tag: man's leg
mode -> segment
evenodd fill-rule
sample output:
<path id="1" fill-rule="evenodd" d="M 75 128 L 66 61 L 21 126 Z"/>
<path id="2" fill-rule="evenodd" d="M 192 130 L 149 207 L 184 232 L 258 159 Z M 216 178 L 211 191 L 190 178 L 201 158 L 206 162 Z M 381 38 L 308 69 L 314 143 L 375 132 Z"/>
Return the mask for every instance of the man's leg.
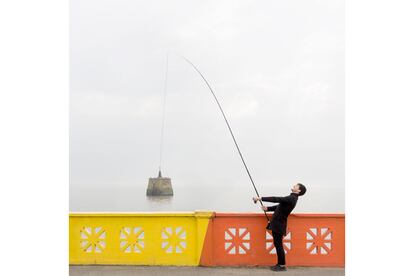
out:
<path id="1" fill-rule="evenodd" d="M 272 231 L 273 241 L 274 239 L 274 245 L 276 249 L 278 260 L 278 261 L 277 265 L 281 266 L 285 266 L 285 253 L 283 247 L 283 235 Z"/>

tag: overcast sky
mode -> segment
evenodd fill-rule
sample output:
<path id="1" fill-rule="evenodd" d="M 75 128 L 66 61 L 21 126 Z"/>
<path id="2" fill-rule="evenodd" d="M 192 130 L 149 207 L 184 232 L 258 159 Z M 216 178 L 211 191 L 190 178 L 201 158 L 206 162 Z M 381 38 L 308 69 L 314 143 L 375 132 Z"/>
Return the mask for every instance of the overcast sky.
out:
<path id="1" fill-rule="evenodd" d="M 71 0 L 70 5 L 70 181 L 71 209 L 76 208 L 77 200 L 76 195 L 85 191 L 100 193 L 118 191 L 138 186 L 145 193 L 148 178 L 156 176 L 158 170 L 166 56 L 170 51 L 167 91 L 163 167 L 163 174 L 172 178 L 173 187 L 209 187 L 216 192 L 225 193 L 241 187 L 253 195 L 249 180 L 214 99 L 200 77 L 178 54 L 185 56 L 198 67 L 210 83 L 222 104 L 259 191 L 268 194 L 288 194 L 293 182 L 303 182 L 311 192 L 306 200 L 311 211 L 311 202 L 323 202 L 327 196 L 333 210 L 343 210 L 344 203 L 344 1 L 329 0 L 251 1 L 235 0 L 199 1 Z"/>

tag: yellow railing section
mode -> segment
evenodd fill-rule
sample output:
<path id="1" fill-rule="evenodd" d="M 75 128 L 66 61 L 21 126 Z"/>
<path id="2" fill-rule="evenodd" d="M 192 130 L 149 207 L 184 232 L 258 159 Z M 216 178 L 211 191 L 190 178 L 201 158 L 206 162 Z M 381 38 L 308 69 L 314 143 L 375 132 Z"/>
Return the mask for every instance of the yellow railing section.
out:
<path id="1" fill-rule="evenodd" d="M 214 212 L 200 211 L 195 212 L 168 213 L 72 213 L 69 217 L 69 236 L 70 264 L 130 264 L 153 265 L 177 265 L 198 266 L 208 225 L 210 219 Z"/>

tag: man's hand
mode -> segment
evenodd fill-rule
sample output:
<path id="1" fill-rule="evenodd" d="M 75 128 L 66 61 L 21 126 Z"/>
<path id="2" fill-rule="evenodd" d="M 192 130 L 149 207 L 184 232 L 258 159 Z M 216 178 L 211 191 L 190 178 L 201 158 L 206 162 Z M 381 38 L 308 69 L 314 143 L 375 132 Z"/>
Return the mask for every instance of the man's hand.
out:
<path id="1" fill-rule="evenodd" d="M 255 204 L 258 202 L 256 201 L 261 201 L 261 198 L 259 197 L 254 197 L 252 198 Z"/>
<path id="2" fill-rule="evenodd" d="M 267 207 L 265 206 L 263 206 L 261 207 L 263 211 L 267 211 Z"/>

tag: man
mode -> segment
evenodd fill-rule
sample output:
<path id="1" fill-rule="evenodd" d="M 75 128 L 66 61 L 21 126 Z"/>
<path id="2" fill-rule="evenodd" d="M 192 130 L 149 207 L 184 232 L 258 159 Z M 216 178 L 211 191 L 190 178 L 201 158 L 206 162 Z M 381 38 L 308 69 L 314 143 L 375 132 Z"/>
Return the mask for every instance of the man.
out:
<path id="1" fill-rule="evenodd" d="M 258 201 L 263 201 L 270 202 L 279 203 L 278 205 L 270 206 L 271 207 L 262 206 L 263 211 L 274 211 L 270 223 L 270 230 L 271 228 L 275 247 L 276 248 L 278 261 L 276 265 L 271 267 L 271 270 L 276 271 L 286 271 L 285 262 L 285 254 L 283 246 L 283 238 L 286 234 L 287 223 L 287 219 L 289 215 L 295 207 L 299 196 L 303 196 L 306 192 L 306 188 L 303 184 L 299 183 L 295 185 L 291 188 L 292 193 L 288 196 L 284 197 L 253 197 L 254 204 Z"/>

